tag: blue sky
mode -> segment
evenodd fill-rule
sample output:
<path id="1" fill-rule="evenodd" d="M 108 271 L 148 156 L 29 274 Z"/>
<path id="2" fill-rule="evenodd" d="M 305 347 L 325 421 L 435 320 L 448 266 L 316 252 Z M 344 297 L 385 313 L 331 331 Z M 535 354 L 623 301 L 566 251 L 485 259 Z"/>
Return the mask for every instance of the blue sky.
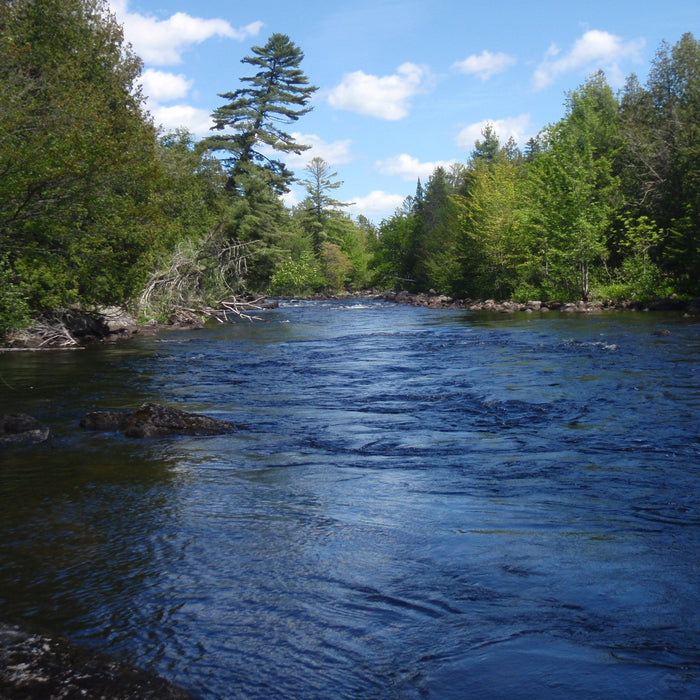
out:
<path id="1" fill-rule="evenodd" d="M 406 196 L 415 192 L 417 177 L 425 182 L 437 165 L 466 162 L 485 123 L 490 121 L 503 142 L 512 134 L 521 146 L 544 126 L 563 117 L 565 94 L 579 86 L 590 73 L 603 68 L 613 89 L 621 88 L 627 75 L 635 72 L 643 83 L 662 39 L 673 45 L 688 31 L 700 39 L 700 3 L 695 0 L 607 0 L 526 2 L 494 0 L 359 0 L 330 2 L 318 0 L 108 0 L 128 39 L 144 61 L 143 83 L 149 111 L 166 130 L 183 125 L 199 137 L 208 132 L 210 113 L 225 101 L 216 95 L 240 88 L 239 77 L 251 74 L 251 67 L 240 62 L 256 46 L 263 46 L 272 33 L 286 33 L 306 54 L 301 67 L 318 90 L 313 99 L 314 109 L 290 127 L 298 141 L 313 148 L 287 162 L 301 180 L 309 175 L 303 169 L 312 157 L 319 156 L 331 165 L 343 185 L 333 193 L 340 201 L 356 203 L 346 211 L 352 215 L 363 214 L 376 223 L 392 214 Z M 295 188 L 287 202 L 303 199 L 303 189 Z"/>

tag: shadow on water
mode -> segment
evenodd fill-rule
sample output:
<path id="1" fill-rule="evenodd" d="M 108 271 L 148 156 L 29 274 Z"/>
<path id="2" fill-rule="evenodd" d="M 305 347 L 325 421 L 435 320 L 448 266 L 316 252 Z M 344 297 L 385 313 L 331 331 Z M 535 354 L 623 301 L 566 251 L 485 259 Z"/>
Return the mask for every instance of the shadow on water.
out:
<path id="1" fill-rule="evenodd" d="M 700 397 L 697 384 L 699 324 L 672 316 L 617 314 L 593 317 L 495 316 L 389 306 L 374 302 L 284 303 L 257 324 L 240 323 L 67 353 L 0 354 L 0 409 L 30 412 L 53 427 L 51 444 L 0 452 L 0 614 L 22 618 L 152 668 L 203 698 L 236 698 L 691 697 L 700 694 L 697 551 L 700 544 L 697 469 L 700 459 Z M 250 426 L 236 435 L 142 441 L 79 431 L 78 418 L 88 410 L 132 407 L 152 399 Z"/>

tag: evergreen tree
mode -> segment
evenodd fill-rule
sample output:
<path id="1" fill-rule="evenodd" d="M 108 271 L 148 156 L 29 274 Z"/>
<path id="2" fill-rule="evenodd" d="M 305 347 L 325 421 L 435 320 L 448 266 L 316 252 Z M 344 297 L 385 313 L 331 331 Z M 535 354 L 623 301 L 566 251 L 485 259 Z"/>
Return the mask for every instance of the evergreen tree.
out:
<path id="1" fill-rule="evenodd" d="M 212 151 L 225 151 L 228 155 L 225 160 L 229 174 L 229 189 L 246 195 L 246 181 L 252 176 L 262 178 L 269 187 L 279 194 L 287 192 L 294 177 L 282 161 L 270 156 L 271 151 L 299 154 L 310 147 L 295 142 L 294 138 L 277 124 L 292 124 L 313 108 L 307 104 L 317 88 L 310 85 L 300 66 L 305 54 L 285 35 L 277 33 L 271 36 L 265 46 L 252 48 L 254 55 L 243 58 L 242 63 L 252 66 L 258 71 L 253 75 L 241 78 L 245 86 L 233 92 L 219 94 L 228 101 L 216 109 L 212 115 L 214 122 L 213 130 L 222 132 L 230 128 L 234 133 L 212 135 L 204 143 Z"/>
<path id="2" fill-rule="evenodd" d="M 337 172 L 332 172 L 329 164 L 320 157 L 314 157 L 304 169 L 310 174 L 310 179 L 301 181 L 309 195 L 304 204 L 309 220 L 308 224 L 312 236 L 314 251 L 320 255 L 321 245 L 327 236 L 324 230 L 326 220 L 341 208 L 350 206 L 350 203 L 344 203 L 331 197 L 329 191 L 339 188 L 343 182 L 332 178 L 337 177 Z"/>
<path id="3" fill-rule="evenodd" d="M 613 160 L 618 144 L 618 104 L 603 74 L 599 72 L 589 78 L 583 86 L 568 95 L 566 117 L 544 131 L 543 150 L 530 165 L 528 183 L 530 206 L 531 248 L 539 258 L 540 274 L 537 283 L 548 292 L 560 298 L 588 298 L 591 291 L 591 270 L 607 258 L 606 239 L 614 215 L 621 203 L 619 181 L 613 170 Z"/>
<path id="4" fill-rule="evenodd" d="M 450 187 L 447 174 L 444 168 L 437 167 L 426 186 L 422 207 L 417 217 L 417 239 L 415 243 L 416 257 L 413 274 L 419 289 L 426 290 L 432 288 L 442 293 L 450 293 L 460 272 L 459 262 L 456 252 L 456 237 L 459 214 L 457 205 Z"/>
<path id="5" fill-rule="evenodd" d="M 500 142 L 496 133 L 491 123 L 487 123 L 481 133 L 482 139 L 476 141 L 472 152 L 470 161 L 472 166 L 476 167 L 481 164 L 489 164 L 495 162 L 499 156 L 501 149 Z"/>

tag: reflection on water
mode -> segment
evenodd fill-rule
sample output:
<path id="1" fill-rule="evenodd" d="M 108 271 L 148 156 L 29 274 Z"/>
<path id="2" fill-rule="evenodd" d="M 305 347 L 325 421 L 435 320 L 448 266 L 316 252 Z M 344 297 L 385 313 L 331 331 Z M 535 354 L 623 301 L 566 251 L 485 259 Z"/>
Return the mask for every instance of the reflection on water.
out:
<path id="1" fill-rule="evenodd" d="M 257 324 L 241 323 L 73 352 L 0 354 L 0 411 L 23 410 L 50 424 L 56 436 L 49 445 L 0 452 L 0 617 L 23 618 L 154 669 L 203 698 L 236 698 L 693 697 L 700 694 L 698 586 L 700 406 L 697 378 L 700 326 L 681 317 L 634 314 L 591 316 L 486 315 L 397 307 L 372 302 L 287 303 Z M 134 407 L 144 400 L 161 401 L 249 426 L 237 435 L 143 441 L 79 431 L 78 420 L 87 410 Z"/>

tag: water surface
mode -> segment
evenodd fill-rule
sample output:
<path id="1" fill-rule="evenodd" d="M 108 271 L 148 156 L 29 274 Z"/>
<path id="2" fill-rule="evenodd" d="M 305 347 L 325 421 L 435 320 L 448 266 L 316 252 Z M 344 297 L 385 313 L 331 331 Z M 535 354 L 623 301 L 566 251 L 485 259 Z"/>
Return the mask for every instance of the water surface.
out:
<path id="1" fill-rule="evenodd" d="M 203 698 L 687 698 L 700 696 L 700 660 L 698 468 L 700 464 L 699 323 L 679 316 L 611 313 L 597 316 L 476 314 L 353 301 L 285 303 L 255 324 L 239 323 L 70 352 L 0 354 L 0 412 L 25 411 L 50 424 L 55 436 L 49 445 L 0 452 L 0 617 L 20 618 L 154 670 Z M 89 410 L 135 407 L 150 399 L 248 426 L 236 435 L 144 441 L 79 431 L 79 418 Z"/>

